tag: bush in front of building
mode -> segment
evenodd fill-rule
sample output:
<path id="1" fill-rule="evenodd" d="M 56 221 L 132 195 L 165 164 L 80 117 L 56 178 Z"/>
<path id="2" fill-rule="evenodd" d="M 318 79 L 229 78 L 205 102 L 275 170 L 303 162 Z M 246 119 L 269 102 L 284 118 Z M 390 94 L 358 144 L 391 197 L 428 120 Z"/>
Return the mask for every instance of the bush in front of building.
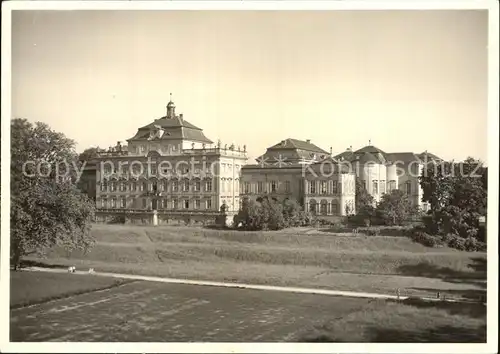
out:
<path id="1" fill-rule="evenodd" d="M 427 234 L 426 232 L 419 230 L 415 230 L 411 237 L 413 241 L 421 244 L 428 247 L 436 247 L 443 244 L 443 240 L 439 237 L 434 235 Z"/>
<path id="2" fill-rule="evenodd" d="M 436 165 L 428 164 L 419 179 L 423 194 L 422 201 L 430 204 L 430 210 L 423 220 L 427 233 L 439 235 L 449 247 L 461 250 L 473 251 L 485 249 L 486 234 L 484 226 L 480 221 L 481 216 L 486 214 L 487 200 L 487 169 L 482 166 L 482 162 L 468 157 L 465 161 L 458 163 L 452 161 Z"/>
<path id="3" fill-rule="evenodd" d="M 408 220 L 410 220 L 413 216 L 417 214 L 418 210 L 415 206 L 412 205 L 407 195 L 403 191 L 396 189 L 398 190 L 393 190 L 389 193 L 383 195 L 376 208 L 376 215 L 378 219 L 386 225 L 401 225 Z"/>
<path id="4" fill-rule="evenodd" d="M 312 216 L 308 213 L 304 211 L 298 202 L 292 199 L 287 199 L 282 202 L 264 196 L 255 200 L 247 199 L 243 200 L 241 209 L 238 214 L 234 217 L 234 225 L 239 228 L 245 230 L 278 230 L 289 227 L 308 226 L 313 222 Z"/>

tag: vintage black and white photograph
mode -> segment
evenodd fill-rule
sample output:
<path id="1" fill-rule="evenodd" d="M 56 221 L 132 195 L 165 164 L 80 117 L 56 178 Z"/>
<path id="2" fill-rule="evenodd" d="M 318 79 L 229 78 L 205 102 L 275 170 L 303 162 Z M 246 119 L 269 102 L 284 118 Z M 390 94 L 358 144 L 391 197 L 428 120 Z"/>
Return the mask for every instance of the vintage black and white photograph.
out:
<path id="1" fill-rule="evenodd" d="M 258 350 L 259 343 L 303 343 L 301 351 L 314 350 L 315 345 L 365 343 L 356 350 L 370 351 L 369 343 L 448 343 L 436 351 L 454 352 L 452 344 L 475 343 L 470 352 L 491 352 L 497 343 L 497 268 L 498 175 L 498 97 L 492 112 L 492 68 L 498 69 L 498 50 L 492 58 L 492 21 L 498 20 L 498 3 L 478 2 L 476 8 L 304 8 L 282 1 L 267 6 L 213 7 L 173 6 L 157 8 L 114 5 L 58 8 L 54 3 L 23 8 L 10 3 L 9 81 L 2 81 L 2 98 L 9 97 L 9 111 L 2 109 L 2 274 L 8 330 L 1 349 L 44 342 L 53 344 L 82 343 L 130 343 L 129 352 L 139 343 L 252 343 L 246 350 Z M 420 352 L 417 344 L 404 350 Z"/>

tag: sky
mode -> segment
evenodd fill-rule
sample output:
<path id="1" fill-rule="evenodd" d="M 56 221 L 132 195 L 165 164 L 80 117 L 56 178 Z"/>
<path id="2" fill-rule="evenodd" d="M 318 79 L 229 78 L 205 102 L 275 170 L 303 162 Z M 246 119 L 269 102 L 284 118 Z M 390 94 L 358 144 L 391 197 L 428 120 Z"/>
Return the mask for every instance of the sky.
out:
<path id="1" fill-rule="evenodd" d="M 12 14 L 12 116 L 48 123 L 52 128 L 75 140 L 78 152 L 90 146 L 108 147 L 133 136 L 137 128 L 165 115 L 170 92 L 178 113 L 183 113 L 186 120 L 201 128 L 211 140 L 248 147 L 249 163 L 269 147 L 287 138 L 306 139 L 326 150 L 340 153 L 350 146 L 357 149 L 370 143 L 387 152 L 431 152 L 443 158 L 461 160 L 470 155 L 487 162 L 487 50 L 488 22 L 487 11 L 475 10 L 343 11 L 17 11 Z"/>

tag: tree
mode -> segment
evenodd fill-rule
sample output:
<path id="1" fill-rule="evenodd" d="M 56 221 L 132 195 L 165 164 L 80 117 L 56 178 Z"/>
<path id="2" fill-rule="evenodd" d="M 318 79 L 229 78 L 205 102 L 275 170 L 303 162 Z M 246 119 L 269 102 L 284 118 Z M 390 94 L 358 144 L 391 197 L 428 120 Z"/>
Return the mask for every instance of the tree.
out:
<path id="1" fill-rule="evenodd" d="M 305 212 L 301 206 L 295 199 L 290 199 L 288 198 L 283 201 L 282 205 L 283 211 L 283 215 L 286 227 L 292 227 L 303 226 L 307 225 L 310 221 L 310 215 L 306 212 Z"/>
<path id="2" fill-rule="evenodd" d="M 355 219 L 359 222 L 363 222 L 368 225 L 371 224 L 371 220 L 375 215 L 374 200 L 373 196 L 369 194 L 365 187 L 364 182 L 358 178 L 356 179 L 355 196 L 355 201 L 356 217 Z"/>
<path id="3" fill-rule="evenodd" d="M 400 225 L 410 217 L 416 213 L 416 209 L 411 203 L 407 195 L 403 191 L 399 190 L 393 190 L 388 194 L 384 194 L 381 199 L 377 206 L 376 211 L 377 216 L 386 224 L 391 225 Z"/>
<path id="4" fill-rule="evenodd" d="M 292 226 L 301 226 L 308 222 L 307 214 L 302 211 L 300 206 L 295 200 L 289 199 L 282 202 L 265 197 L 260 197 L 255 200 L 246 198 L 242 200 L 242 208 L 236 216 L 234 220 L 236 225 L 241 225 L 242 228 L 248 230 L 278 230 Z"/>
<path id="5" fill-rule="evenodd" d="M 361 210 L 367 206 L 369 207 L 373 207 L 374 203 L 374 199 L 372 195 L 368 192 L 363 181 L 358 178 L 356 178 L 355 193 L 355 208 L 357 211 Z"/>
<path id="6" fill-rule="evenodd" d="M 56 245 L 62 246 L 68 250 L 79 248 L 87 250 L 92 246 L 93 240 L 90 234 L 90 223 L 93 218 L 94 204 L 76 188 L 80 164 L 74 149 L 74 142 L 60 133 L 51 130 L 48 125 L 39 122 L 33 125 L 24 119 L 14 119 L 11 123 L 11 263 L 16 270 L 23 256 L 34 253 L 43 254 L 46 249 Z"/>
<path id="7" fill-rule="evenodd" d="M 264 217 L 263 218 L 264 222 L 263 227 L 264 230 L 279 230 L 285 228 L 285 219 L 283 213 L 283 205 L 276 200 L 265 198 L 261 204 L 261 208 L 264 213 Z"/>
<path id="8" fill-rule="evenodd" d="M 82 153 L 79 154 L 78 159 L 81 162 L 86 162 L 90 161 L 94 159 L 98 156 L 98 147 L 93 147 L 85 149 Z"/>
<path id="9" fill-rule="evenodd" d="M 487 199 L 487 180 L 485 174 L 488 170 L 483 168 L 481 162 L 470 157 L 461 163 L 449 162 L 437 164 L 428 164 L 419 178 L 423 193 L 423 202 L 430 202 L 429 224 L 433 227 L 432 232 L 444 235 L 450 234 L 457 235 L 464 238 L 477 237 L 479 226 L 479 217 L 486 211 Z"/>
<path id="10" fill-rule="evenodd" d="M 242 201 L 242 205 L 241 209 L 235 217 L 235 225 L 237 226 L 241 223 L 242 228 L 248 230 L 257 230 L 261 228 L 262 223 L 261 218 L 260 207 L 260 203 L 248 198 L 244 198 Z"/>

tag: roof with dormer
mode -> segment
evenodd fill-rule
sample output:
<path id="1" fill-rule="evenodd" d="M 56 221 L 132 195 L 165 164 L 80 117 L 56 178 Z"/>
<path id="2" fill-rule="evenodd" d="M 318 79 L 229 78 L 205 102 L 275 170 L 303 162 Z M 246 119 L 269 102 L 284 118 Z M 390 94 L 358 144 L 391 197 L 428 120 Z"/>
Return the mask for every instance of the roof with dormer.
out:
<path id="1" fill-rule="evenodd" d="M 292 138 L 288 138 L 268 148 L 268 150 L 289 149 L 295 149 L 316 152 L 324 154 L 328 154 L 327 152 L 309 141 L 304 141 Z"/>
<path id="2" fill-rule="evenodd" d="M 358 162 L 362 164 L 368 163 L 387 164 L 385 163 L 407 164 L 413 161 L 417 161 L 421 162 L 423 161 L 426 153 L 428 161 L 441 161 L 440 158 L 433 154 L 425 152 L 420 154 L 416 154 L 412 152 L 404 152 L 388 153 L 372 145 L 368 145 L 355 151 L 349 149 L 335 156 L 334 158 L 340 161 Z"/>
<path id="3" fill-rule="evenodd" d="M 126 141 L 149 140 L 153 133 L 160 131 L 156 137 L 156 138 L 161 140 L 180 139 L 212 144 L 213 142 L 205 136 L 202 129 L 185 120 L 179 116 L 170 117 L 164 116 L 138 129 L 137 133 L 131 138 Z"/>
<path id="4" fill-rule="evenodd" d="M 427 160 L 428 162 L 437 161 L 443 161 L 442 159 L 434 154 L 425 151 L 417 155 L 421 161 L 425 162 Z"/>
<path id="5" fill-rule="evenodd" d="M 329 153 L 308 141 L 304 141 L 296 139 L 288 138 L 268 148 L 265 154 L 257 158 L 256 161 L 265 160 L 272 160 L 281 159 L 283 154 L 284 161 L 288 164 L 292 165 L 300 161 L 321 160 L 329 156 Z"/>

